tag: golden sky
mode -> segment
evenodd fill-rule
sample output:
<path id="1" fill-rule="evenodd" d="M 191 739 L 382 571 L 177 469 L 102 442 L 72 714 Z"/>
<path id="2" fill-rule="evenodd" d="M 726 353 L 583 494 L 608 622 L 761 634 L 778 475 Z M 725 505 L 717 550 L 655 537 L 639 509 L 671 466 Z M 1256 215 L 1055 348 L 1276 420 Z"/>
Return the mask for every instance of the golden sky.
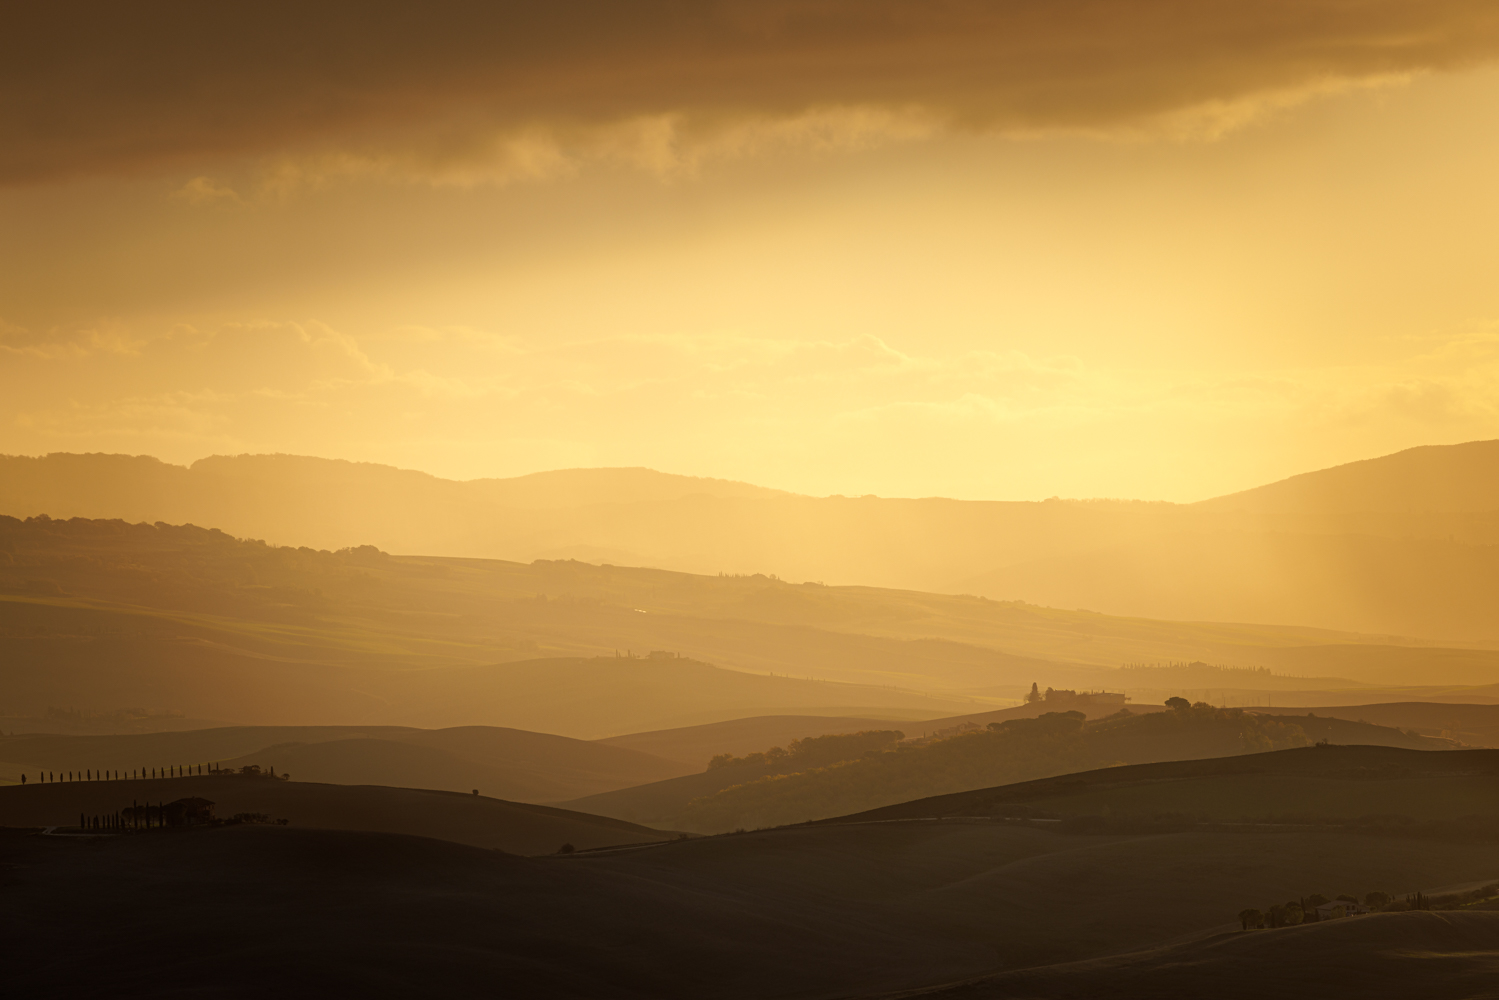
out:
<path id="1" fill-rule="evenodd" d="M 642 465 L 805 492 L 1018 499 L 1063 495 L 1192 500 L 1403 447 L 1499 436 L 1499 8 L 1486 0 L 1053 0 L 845 0 L 245 5 L 35 5 L 0 37 L 0 452 L 113 451 L 187 462 L 213 453 L 286 452 L 382 462 L 461 479 L 575 466 Z"/>

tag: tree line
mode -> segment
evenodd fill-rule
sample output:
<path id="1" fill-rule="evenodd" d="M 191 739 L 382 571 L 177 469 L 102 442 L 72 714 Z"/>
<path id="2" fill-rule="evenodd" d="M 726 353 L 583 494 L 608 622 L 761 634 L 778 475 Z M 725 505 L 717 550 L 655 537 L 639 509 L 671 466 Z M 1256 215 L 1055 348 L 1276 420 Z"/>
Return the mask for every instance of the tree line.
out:
<path id="1" fill-rule="evenodd" d="M 99 770 L 87 769 L 76 771 L 37 771 L 36 783 L 91 781 L 148 780 L 191 776 L 230 776 L 265 777 L 288 780 L 289 773 L 277 774 L 272 766 L 263 771 L 258 765 L 245 765 L 237 770 L 232 767 L 224 768 L 217 764 L 174 765 L 158 768 L 141 768 L 127 771 L 103 769 Z M 28 784 L 28 775 L 22 772 L 19 782 L 23 785 Z"/>
<path id="2" fill-rule="evenodd" d="M 1320 894 L 1271 906 L 1263 910 L 1251 907 L 1239 912 L 1238 917 L 1243 930 L 1268 929 L 1294 926 L 1353 915 L 1357 912 L 1401 912 L 1457 908 L 1487 901 L 1499 896 L 1499 882 L 1467 892 L 1453 894 L 1434 899 L 1418 891 L 1398 899 L 1383 891 L 1374 891 L 1365 895 L 1362 902 L 1354 895 L 1342 894 L 1330 899 Z"/>
<path id="3" fill-rule="evenodd" d="M 238 813 L 226 819 L 214 816 L 214 803 L 198 797 L 187 797 L 170 802 L 140 803 L 134 800 L 131 807 L 119 810 L 112 814 L 90 815 L 80 812 L 78 829 L 86 833 L 123 833 L 179 826 L 213 826 L 273 823 L 269 815 L 262 813 Z M 287 825 L 287 820 L 281 819 L 273 821 L 278 825 Z"/>

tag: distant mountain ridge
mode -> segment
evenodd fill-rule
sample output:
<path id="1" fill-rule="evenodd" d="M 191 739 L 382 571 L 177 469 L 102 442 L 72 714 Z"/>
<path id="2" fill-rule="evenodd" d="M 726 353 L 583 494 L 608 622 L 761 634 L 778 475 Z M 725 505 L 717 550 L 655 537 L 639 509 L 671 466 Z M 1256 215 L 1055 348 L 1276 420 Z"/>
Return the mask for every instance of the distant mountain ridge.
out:
<path id="1" fill-rule="evenodd" d="M 391 549 L 432 554 L 474 554 L 434 551 L 430 546 L 441 543 L 443 517 L 476 518 L 495 508 L 522 510 L 566 510 L 597 504 L 664 502 L 695 496 L 760 499 L 793 496 L 781 491 L 724 480 L 666 474 L 643 468 L 563 469 L 506 479 L 448 480 L 422 472 L 372 463 L 279 454 L 208 457 L 182 467 L 147 456 L 56 453 L 41 457 L 0 456 L 0 512 L 20 516 L 119 518 L 134 522 L 194 523 L 244 537 L 263 537 L 272 543 L 334 548 L 369 542 Z M 390 543 L 391 535 L 413 539 L 414 550 Z"/>
<path id="2" fill-rule="evenodd" d="M 1420 448 L 1324 470 L 1196 504 L 808 497 L 735 482 L 670 475 L 640 468 L 563 470 L 510 479 L 458 482 L 378 465 L 284 455 L 216 456 L 181 468 L 146 457 L 59 454 L 38 458 L 0 457 L 0 514 L 197 524 L 276 544 L 331 550 L 369 544 L 388 552 L 507 560 L 566 559 L 709 574 L 764 574 L 786 579 L 952 593 L 1158 619 L 1292 625 L 1434 639 L 1499 642 L 1499 440 Z"/>
<path id="3" fill-rule="evenodd" d="M 1499 511 L 1499 439 L 1444 446 L 1420 446 L 1385 456 L 1298 475 L 1256 488 L 1206 500 L 1193 505 L 1196 509 L 1209 509 L 1285 513 L 1375 512 L 1388 513 L 1419 512 L 1445 514 Z"/>

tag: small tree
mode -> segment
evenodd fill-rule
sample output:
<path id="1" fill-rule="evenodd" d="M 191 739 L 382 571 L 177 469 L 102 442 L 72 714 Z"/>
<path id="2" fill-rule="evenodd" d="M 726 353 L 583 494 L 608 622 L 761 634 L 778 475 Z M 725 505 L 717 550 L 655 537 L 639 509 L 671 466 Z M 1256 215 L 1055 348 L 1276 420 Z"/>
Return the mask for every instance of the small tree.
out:
<path id="1" fill-rule="evenodd" d="M 1185 698 L 1179 697 L 1170 697 L 1165 702 L 1165 706 L 1170 709 L 1180 712 L 1190 709 L 1191 705 Z"/>
<path id="2" fill-rule="evenodd" d="M 570 843 L 564 843 L 558 850 L 557 854 L 566 855 L 571 854 L 575 852 L 575 847 Z"/>
<path id="3" fill-rule="evenodd" d="M 1258 909 L 1250 908 L 1240 912 L 1238 916 L 1241 921 L 1242 929 L 1247 930 L 1260 927 L 1263 920 L 1263 914 Z"/>

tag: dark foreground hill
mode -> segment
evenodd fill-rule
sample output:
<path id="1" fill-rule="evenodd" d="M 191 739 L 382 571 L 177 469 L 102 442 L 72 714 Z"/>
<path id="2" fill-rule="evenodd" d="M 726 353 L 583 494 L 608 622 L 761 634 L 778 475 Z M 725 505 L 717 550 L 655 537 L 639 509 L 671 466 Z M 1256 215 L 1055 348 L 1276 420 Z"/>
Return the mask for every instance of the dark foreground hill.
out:
<path id="1" fill-rule="evenodd" d="M 1076 835 L 1010 824 L 956 820 L 792 828 L 602 854 L 526 859 L 423 838 L 274 827 L 174 829 L 110 838 L 43 837 L 0 831 L 6 906 L 0 910 L 9 991 L 50 996 L 379 996 L 758 999 L 843 997 L 938 985 L 1006 970 L 1115 955 L 1222 929 L 1245 901 L 1381 889 L 1396 894 L 1494 875 L 1492 845 L 1314 830 L 1201 832 L 1148 835 Z M 1310 965 L 1301 990 L 1337 991 L 1338 980 Z M 1402 995 L 1443 996 L 1439 982 L 1388 983 Z"/>
<path id="2" fill-rule="evenodd" d="M 1461 1000 L 1499 996 L 1499 952 L 1493 947 L 1499 936 L 1499 912 L 1416 912 L 1378 914 L 1266 931 L 1231 932 L 1210 939 L 1119 956 L 1008 973 L 936 989 L 882 995 L 882 1000 L 920 997 L 924 1000 L 995 1000 L 1020 997 L 1044 997 L 1050 1000 L 1095 1000 L 1100 997 L 1154 999 L 1165 997 L 1211 997 L 1220 1000 L 1260 1000 L 1264 997 L 1306 995 L 1391 996 L 1409 990 L 1425 998 Z"/>
<path id="3" fill-rule="evenodd" d="M 261 777 L 207 776 L 133 781 L 83 781 L 0 788 L 0 827 L 77 826 L 79 815 L 113 815 L 136 804 L 165 803 L 196 796 L 214 803 L 219 817 L 259 813 L 298 829 L 354 830 L 416 835 L 524 855 L 552 854 L 568 842 L 580 850 L 616 845 L 657 842 L 671 834 L 605 817 L 463 793 L 379 786 L 350 786 L 284 781 Z"/>
<path id="4" fill-rule="evenodd" d="M 103 736 L 0 736 L 0 780 L 17 781 L 24 772 L 35 782 L 38 771 L 63 772 L 132 771 L 216 763 L 236 769 L 249 764 L 291 773 L 297 780 L 343 784 L 373 784 L 460 791 L 478 788 L 487 796 L 527 802 L 553 801 L 668 778 L 690 770 L 684 765 L 627 748 L 514 729 L 481 726 L 428 730 L 405 727 L 227 727 L 181 732 Z"/>

